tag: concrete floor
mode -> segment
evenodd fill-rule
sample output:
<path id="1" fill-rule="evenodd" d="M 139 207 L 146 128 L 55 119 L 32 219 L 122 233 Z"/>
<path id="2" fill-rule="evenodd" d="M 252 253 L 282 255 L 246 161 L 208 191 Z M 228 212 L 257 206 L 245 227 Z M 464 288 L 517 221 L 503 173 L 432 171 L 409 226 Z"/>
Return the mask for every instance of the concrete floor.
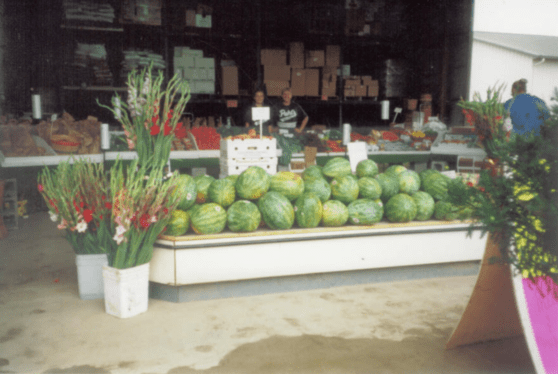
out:
<path id="1" fill-rule="evenodd" d="M 535 373 L 524 338 L 518 337 L 445 350 L 445 344 L 458 322 L 477 278 L 470 276 L 369 284 L 298 292 L 181 303 L 150 299 L 148 312 L 128 319 L 121 319 L 105 314 L 103 300 L 79 300 L 74 253 L 45 213 L 37 213 L 21 221 L 20 229 L 11 231 L 8 238 L 0 241 L 0 373 L 164 374 L 217 373 L 267 374 L 303 373 Z"/>

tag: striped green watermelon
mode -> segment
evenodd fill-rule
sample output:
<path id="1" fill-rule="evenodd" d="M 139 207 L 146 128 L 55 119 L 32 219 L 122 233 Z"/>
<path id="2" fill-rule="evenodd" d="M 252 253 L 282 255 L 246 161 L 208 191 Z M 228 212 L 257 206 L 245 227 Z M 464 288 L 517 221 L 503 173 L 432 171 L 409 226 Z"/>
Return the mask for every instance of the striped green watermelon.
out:
<path id="1" fill-rule="evenodd" d="M 380 197 L 384 204 L 392 197 L 399 193 L 399 181 L 397 176 L 392 174 L 380 173 L 374 178 L 379 182 L 382 189 L 382 193 Z"/>
<path id="2" fill-rule="evenodd" d="M 370 177 L 363 177 L 358 180 L 359 190 L 359 197 L 364 198 L 375 200 L 381 198 L 382 188 L 380 183 L 377 179 Z"/>
<path id="3" fill-rule="evenodd" d="M 386 169 L 384 173 L 394 175 L 398 175 L 407 170 L 407 168 L 402 165 L 391 165 Z"/>
<path id="4" fill-rule="evenodd" d="M 185 211 L 179 209 L 175 209 L 175 210 L 171 212 L 171 218 L 165 227 L 165 231 L 164 234 L 170 236 L 179 236 L 183 235 L 188 231 L 190 223 L 190 218 L 189 214 Z"/>
<path id="5" fill-rule="evenodd" d="M 443 220 L 450 221 L 458 219 L 459 215 L 459 208 L 455 205 L 448 201 L 439 200 L 435 204 L 434 211 L 434 215 L 435 219 L 439 220 Z"/>
<path id="6" fill-rule="evenodd" d="M 357 165 L 356 170 L 356 174 L 358 178 L 366 177 L 370 177 L 372 178 L 376 176 L 379 172 L 378 166 L 375 161 L 368 159 L 360 161 Z"/>
<path id="7" fill-rule="evenodd" d="M 416 218 L 417 212 L 417 206 L 414 199 L 410 195 L 403 193 L 399 193 L 389 199 L 389 200 L 385 206 L 385 214 L 387 219 L 392 222 L 398 222 L 400 223 L 409 222 Z"/>
<path id="8" fill-rule="evenodd" d="M 296 221 L 299 227 L 304 228 L 313 228 L 318 226 L 321 221 L 322 217 L 323 210 L 322 203 L 320 199 L 316 194 L 309 192 L 305 192 L 297 199 L 294 206 L 295 216 Z"/>
<path id="9" fill-rule="evenodd" d="M 288 229 L 292 227 L 295 218 L 294 209 L 290 201 L 282 194 L 274 191 L 269 191 L 264 196 L 259 199 L 257 204 L 266 225 L 272 229 Z"/>
<path id="10" fill-rule="evenodd" d="M 423 191 L 419 191 L 412 195 L 412 196 L 417 206 L 417 215 L 414 220 L 420 221 L 424 221 L 429 220 L 432 216 L 434 212 L 435 201 L 432 196 L 427 193 Z"/>
<path id="11" fill-rule="evenodd" d="M 425 178 L 430 175 L 435 174 L 440 174 L 440 172 L 435 169 L 428 169 L 421 171 L 419 174 L 421 180 L 421 184 L 423 183 Z"/>
<path id="12" fill-rule="evenodd" d="M 329 200 L 323 203 L 322 225 L 328 227 L 339 227 L 345 225 L 349 217 L 349 212 L 347 206 L 341 202 L 337 200 Z"/>
<path id="13" fill-rule="evenodd" d="M 192 207 L 195 204 L 197 196 L 197 185 L 194 178 L 187 174 L 180 174 L 177 178 L 177 186 L 173 194 L 177 192 L 180 197 L 180 200 L 177 208 L 185 211 Z"/>
<path id="14" fill-rule="evenodd" d="M 201 204 L 209 201 L 209 195 L 208 191 L 211 184 L 215 179 L 215 178 L 209 175 L 199 175 L 194 178 L 197 186 L 197 192 L 196 203 Z"/>
<path id="15" fill-rule="evenodd" d="M 399 189 L 400 193 L 406 193 L 412 195 L 420 190 L 421 182 L 420 177 L 418 173 L 412 170 L 406 170 L 399 174 L 398 173 Z"/>
<path id="16" fill-rule="evenodd" d="M 262 218 L 262 216 L 257 206 L 253 202 L 246 200 L 238 200 L 229 207 L 227 211 L 227 227 L 234 232 L 248 232 L 255 231 L 260 225 Z"/>
<path id="17" fill-rule="evenodd" d="M 357 199 L 348 205 L 349 218 L 349 222 L 355 225 L 369 225 L 374 224 L 380 221 L 383 217 L 384 211 L 382 202 L 379 203 L 373 200 L 367 199 Z"/>
<path id="18" fill-rule="evenodd" d="M 219 179 L 212 182 L 209 188 L 208 192 L 210 201 L 218 204 L 225 208 L 229 206 L 235 201 L 236 197 L 236 193 L 234 185 L 232 180 L 224 178 L 226 179 Z"/>
<path id="19" fill-rule="evenodd" d="M 228 175 L 228 176 L 224 178 L 233 182 L 233 184 L 236 184 L 236 182 L 239 176 L 238 174 L 234 174 L 232 175 Z"/>
<path id="20" fill-rule="evenodd" d="M 348 159 L 341 157 L 335 157 L 328 160 L 322 169 L 323 174 L 328 177 L 333 178 L 352 174 L 350 163 Z"/>
<path id="21" fill-rule="evenodd" d="M 322 167 L 318 165 L 310 165 L 303 171 L 302 176 L 303 180 L 306 182 L 312 180 L 319 179 L 323 179 L 324 177 L 323 173 L 322 172 Z"/>
<path id="22" fill-rule="evenodd" d="M 195 233 L 200 234 L 214 234 L 223 231 L 226 225 L 227 219 L 227 213 L 225 209 L 219 205 L 214 203 L 205 203 L 200 205 L 199 205 L 190 210 L 191 217 L 191 226 Z"/>
<path id="23" fill-rule="evenodd" d="M 446 199 L 448 196 L 448 186 L 451 180 L 450 178 L 438 172 L 439 173 L 433 173 L 424 177 L 421 188 L 424 191 L 428 193 L 437 201 Z"/>
<path id="24" fill-rule="evenodd" d="M 340 177 L 336 177 L 330 182 L 332 199 L 338 200 L 346 204 L 348 204 L 357 199 L 359 194 L 359 188 L 358 181 L 351 175 L 345 175 Z"/>
<path id="25" fill-rule="evenodd" d="M 304 191 L 304 182 L 301 176 L 293 172 L 285 171 L 280 171 L 271 177 L 269 191 L 273 191 L 281 193 L 291 201 L 296 200 Z"/>
<path id="26" fill-rule="evenodd" d="M 305 181 L 305 192 L 311 192 L 316 194 L 320 199 L 322 203 L 330 199 L 331 193 L 331 187 L 329 183 L 323 178 L 315 179 Z"/>
<path id="27" fill-rule="evenodd" d="M 258 166 L 251 166 L 240 174 L 236 182 L 235 186 L 238 197 L 242 199 L 252 200 L 256 200 L 263 196 L 268 190 L 270 186 L 270 176 L 264 169 Z"/>

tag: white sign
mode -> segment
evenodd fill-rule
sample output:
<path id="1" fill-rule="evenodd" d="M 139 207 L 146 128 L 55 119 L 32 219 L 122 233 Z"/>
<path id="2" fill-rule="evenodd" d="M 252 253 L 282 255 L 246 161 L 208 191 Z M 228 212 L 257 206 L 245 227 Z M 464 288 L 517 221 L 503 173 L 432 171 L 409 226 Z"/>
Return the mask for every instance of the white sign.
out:
<path id="1" fill-rule="evenodd" d="M 348 154 L 352 172 L 356 172 L 356 168 L 359 162 L 368 158 L 366 146 L 366 142 L 351 142 L 347 145 L 348 149 Z"/>
<path id="2" fill-rule="evenodd" d="M 265 121 L 270 119 L 270 108 L 268 107 L 253 107 L 252 110 L 252 120 L 255 121 L 262 120 L 260 121 Z"/>

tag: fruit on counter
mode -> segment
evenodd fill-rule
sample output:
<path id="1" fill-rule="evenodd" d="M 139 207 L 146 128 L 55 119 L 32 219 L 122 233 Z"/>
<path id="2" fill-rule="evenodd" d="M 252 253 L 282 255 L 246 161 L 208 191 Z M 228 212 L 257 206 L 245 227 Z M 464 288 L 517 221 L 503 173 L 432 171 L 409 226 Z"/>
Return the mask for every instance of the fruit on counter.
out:
<path id="1" fill-rule="evenodd" d="M 237 195 L 242 199 L 253 200 L 257 200 L 269 191 L 271 177 L 264 169 L 258 166 L 252 166 L 240 173 L 235 185 Z"/>
<path id="2" fill-rule="evenodd" d="M 370 177 L 363 177 L 358 179 L 359 193 L 359 197 L 373 200 L 380 199 L 382 192 L 382 188 L 379 181 L 377 179 Z"/>
<path id="3" fill-rule="evenodd" d="M 171 218 L 165 228 L 165 235 L 172 236 L 179 236 L 183 235 L 188 231 L 190 223 L 190 217 L 187 211 L 176 209 L 171 212 Z"/>
<path id="4" fill-rule="evenodd" d="M 412 195 L 412 196 L 417 206 L 417 214 L 414 220 L 421 221 L 425 221 L 430 219 L 434 213 L 435 201 L 432 196 L 427 193 L 423 191 L 419 191 Z"/>
<path id="5" fill-rule="evenodd" d="M 209 201 L 209 188 L 212 182 L 215 181 L 215 178 L 209 175 L 199 175 L 193 178 L 195 182 L 197 187 L 197 192 L 196 203 L 201 204 Z"/>
<path id="6" fill-rule="evenodd" d="M 379 183 L 382 189 L 382 193 L 380 198 L 384 204 L 392 197 L 398 193 L 399 193 L 399 182 L 398 177 L 384 172 L 379 174 L 375 178 Z"/>
<path id="7" fill-rule="evenodd" d="M 409 195 L 405 193 L 398 193 L 389 199 L 385 206 L 385 211 L 386 217 L 389 221 L 393 222 L 402 223 L 409 222 L 415 219 L 417 212 L 417 206 L 414 199 Z"/>
<path id="8" fill-rule="evenodd" d="M 357 165 L 356 170 L 356 174 L 358 178 L 367 177 L 375 177 L 378 173 L 379 171 L 377 163 L 375 161 L 368 159 L 367 159 L 360 161 Z"/>
<path id="9" fill-rule="evenodd" d="M 369 225 L 374 224 L 378 222 L 383 218 L 384 212 L 383 204 L 381 200 L 361 199 L 357 199 L 348 205 L 349 218 L 349 222 L 355 225 Z"/>
<path id="10" fill-rule="evenodd" d="M 399 191 L 403 193 L 408 193 L 406 194 L 412 195 L 420 190 L 421 182 L 420 177 L 418 173 L 412 170 L 406 170 L 399 174 L 398 173 L 399 187 Z"/>
<path id="11" fill-rule="evenodd" d="M 302 176 L 302 177 L 305 182 L 312 180 L 319 179 L 323 179 L 324 177 L 322 170 L 322 167 L 318 165 L 310 165 L 303 171 Z"/>
<path id="12" fill-rule="evenodd" d="M 219 205 L 214 203 L 203 203 L 203 204 L 194 206 L 189 212 L 190 212 L 191 225 L 194 232 L 198 234 L 213 234 L 222 232 L 226 226 L 227 220 L 227 213 L 225 209 Z"/>
<path id="13" fill-rule="evenodd" d="M 346 204 L 350 203 L 357 199 L 359 194 L 359 186 L 356 178 L 351 175 L 345 175 L 336 177 L 330 182 L 331 190 L 331 195 L 332 199 L 338 200 Z"/>
<path id="14" fill-rule="evenodd" d="M 424 179 L 428 176 L 430 175 L 439 173 L 440 172 L 435 169 L 428 169 L 421 171 L 419 174 L 421 181 L 421 186 L 424 182 Z"/>
<path id="15" fill-rule="evenodd" d="M 174 193 L 177 193 L 180 197 L 180 201 L 177 208 L 186 211 L 192 207 L 196 201 L 197 197 L 197 186 L 196 182 L 193 177 L 187 174 L 181 174 L 177 177 L 178 181 L 177 186 Z"/>
<path id="16" fill-rule="evenodd" d="M 213 181 L 210 186 L 208 191 L 209 199 L 210 201 L 218 204 L 225 208 L 229 207 L 236 199 L 236 192 L 233 180 L 226 179 L 218 179 Z"/>
<path id="17" fill-rule="evenodd" d="M 326 143 L 327 146 L 331 152 L 345 152 L 346 150 L 346 148 L 345 147 L 341 145 L 341 141 L 329 140 L 327 140 Z"/>
<path id="18" fill-rule="evenodd" d="M 257 205 L 262 215 L 263 220 L 268 227 L 272 229 L 290 229 L 294 223 L 295 216 L 294 213 L 294 209 L 290 201 L 282 194 L 274 191 L 269 191 L 259 199 Z"/>
<path id="19" fill-rule="evenodd" d="M 253 202 L 246 200 L 238 200 L 229 207 L 227 211 L 227 227 L 234 232 L 251 232 L 256 230 L 260 225 L 262 218 L 261 214 L 257 206 Z"/>
<path id="20" fill-rule="evenodd" d="M 436 173 L 432 173 L 423 178 L 421 186 L 422 190 L 430 194 L 436 201 L 443 200 L 447 197 L 448 193 L 448 186 L 451 179 L 447 176 L 438 172 Z"/>
<path id="21" fill-rule="evenodd" d="M 299 197 L 297 199 L 294 206 L 295 216 L 296 221 L 298 226 L 302 228 L 313 228 L 318 226 L 322 219 L 323 212 L 323 208 L 322 203 L 320 199 L 316 194 L 309 192 L 305 192 Z"/>
<path id="22" fill-rule="evenodd" d="M 382 134 L 382 139 L 388 141 L 397 141 L 399 140 L 399 136 L 393 132 L 391 131 L 383 131 Z"/>
<path id="23" fill-rule="evenodd" d="M 339 227 L 345 225 L 348 220 L 349 216 L 349 212 L 347 206 L 340 201 L 336 200 L 329 200 L 323 203 L 322 225 L 326 227 Z"/>
<path id="24" fill-rule="evenodd" d="M 375 143 L 375 138 L 369 135 L 364 135 L 354 132 L 353 131 L 350 135 L 351 141 L 354 142 L 359 141 L 363 141 L 367 143 Z"/>
<path id="25" fill-rule="evenodd" d="M 411 133 L 412 138 L 415 139 L 421 139 L 425 137 L 425 133 L 421 131 L 415 131 Z"/>
<path id="26" fill-rule="evenodd" d="M 320 199 L 322 203 L 323 203 L 330 199 L 331 195 L 331 187 L 329 183 L 323 178 L 308 180 L 304 183 L 305 188 L 304 192 L 310 192 L 316 194 Z"/>
<path id="27" fill-rule="evenodd" d="M 441 200 L 435 203 L 434 216 L 437 220 L 455 220 L 458 216 L 459 208 L 450 202 Z"/>
<path id="28" fill-rule="evenodd" d="M 280 171 L 271 177 L 269 190 L 278 192 L 282 194 L 290 200 L 288 201 L 293 201 L 297 199 L 304 191 L 304 182 L 301 176 L 293 172 L 287 171 Z"/>
<path id="29" fill-rule="evenodd" d="M 220 135 L 215 128 L 211 127 L 201 126 L 199 127 L 194 127 L 189 130 L 194 137 L 199 150 L 220 150 Z"/>
<path id="30" fill-rule="evenodd" d="M 328 177 L 333 178 L 352 174 L 350 163 L 348 159 L 341 157 L 335 157 L 328 160 L 322 169 L 323 174 Z"/>
<path id="31" fill-rule="evenodd" d="M 390 165 L 385 171 L 386 174 L 389 174 L 397 176 L 399 174 L 400 174 L 408 169 L 402 165 Z"/>

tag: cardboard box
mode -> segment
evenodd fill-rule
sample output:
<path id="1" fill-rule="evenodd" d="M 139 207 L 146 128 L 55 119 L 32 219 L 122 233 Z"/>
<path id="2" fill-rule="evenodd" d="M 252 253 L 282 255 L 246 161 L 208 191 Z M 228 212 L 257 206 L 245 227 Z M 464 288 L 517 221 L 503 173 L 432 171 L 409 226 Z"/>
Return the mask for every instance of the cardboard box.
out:
<path id="1" fill-rule="evenodd" d="M 287 65 L 287 51 L 282 49 L 261 49 L 261 64 L 264 65 L 274 66 Z"/>
<path id="2" fill-rule="evenodd" d="M 264 65 L 264 81 L 270 81 L 268 80 L 275 81 L 273 80 L 280 81 L 290 81 L 291 77 L 291 67 L 288 65 L 275 66 L 273 65 Z"/>
<path id="3" fill-rule="evenodd" d="M 221 81 L 222 93 L 224 95 L 238 95 L 238 66 L 222 66 L 222 83 Z"/>
<path id="4" fill-rule="evenodd" d="M 186 9 L 185 12 L 185 25 L 188 27 L 195 27 L 196 25 L 196 11 L 192 9 Z"/>
<path id="5" fill-rule="evenodd" d="M 319 69 L 305 69 L 305 96 L 320 96 L 319 88 L 319 84 L 320 78 Z"/>
<path id="6" fill-rule="evenodd" d="M 322 80 L 321 92 L 321 96 L 331 97 L 336 96 L 337 90 L 336 91 L 337 86 L 336 81 L 324 80 Z"/>
<path id="7" fill-rule="evenodd" d="M 356 92 L 356 87 L 354 86 L 345 86 L 344 89 L 344 96 L 347 97 L 354 97 Z"/>
<path id="8" fill-rule="evenodd" d="M 321 67 L 325 66 L 325 55 L 324 50 L 309 50 L 305 52 L 305 68 Z"/>
<path id="9" fill-rule="evenodd" d="M 338 45 L 328 45 L 326 46 L 325 57 L 325 66 L 336 67 L 340 66 L 340 46 Z"/>
<path id="10" fill-rule="evenodd" d="M 281 91 L 285 88 L 289 87 L 289 81 L 264 81 L 267 91 L 267 95 L 270 96 L 281 96 Z"/>
<path id="11" fill-rule="evenodd" d="M 366 86 L 367 88 L 367 96 L 370 97 L 375 97 L 379 96 L 379 86 L 375 85 L 377 86 Z"/>
<path id="12" fill-rule="evenodd" d="M 290 42 L 289 57 L 289 63 L 292 68 L 299 68 L 303 69 L 305 67 L 304 54 L 304 42 Z"/>
<path id="13" fill-rule="evenodd" d="M 353 79 L 345 79 L 344 82 L 344 86 L 356 86 L 361 85 L 361 81 L 360 79 L 356 79 L 352 78 Z"/>
<path id="14" fill-rule="evenodd" d="M 296 68 L 293 68 L 291 74 L 291 87 L 293 95 L 294 96 L 304 96 L 305 94 L 305 81 L 306 77 L 305 73 L 305 69 Z"/>
<path id="15" fill-rule="evenodd" d="M 368 89 L 367 91 L 368 86 L 362 85 L 357 85 L 355 91 L 355 96 L 360 97 L 366 97 L 367 95 Z"/>

